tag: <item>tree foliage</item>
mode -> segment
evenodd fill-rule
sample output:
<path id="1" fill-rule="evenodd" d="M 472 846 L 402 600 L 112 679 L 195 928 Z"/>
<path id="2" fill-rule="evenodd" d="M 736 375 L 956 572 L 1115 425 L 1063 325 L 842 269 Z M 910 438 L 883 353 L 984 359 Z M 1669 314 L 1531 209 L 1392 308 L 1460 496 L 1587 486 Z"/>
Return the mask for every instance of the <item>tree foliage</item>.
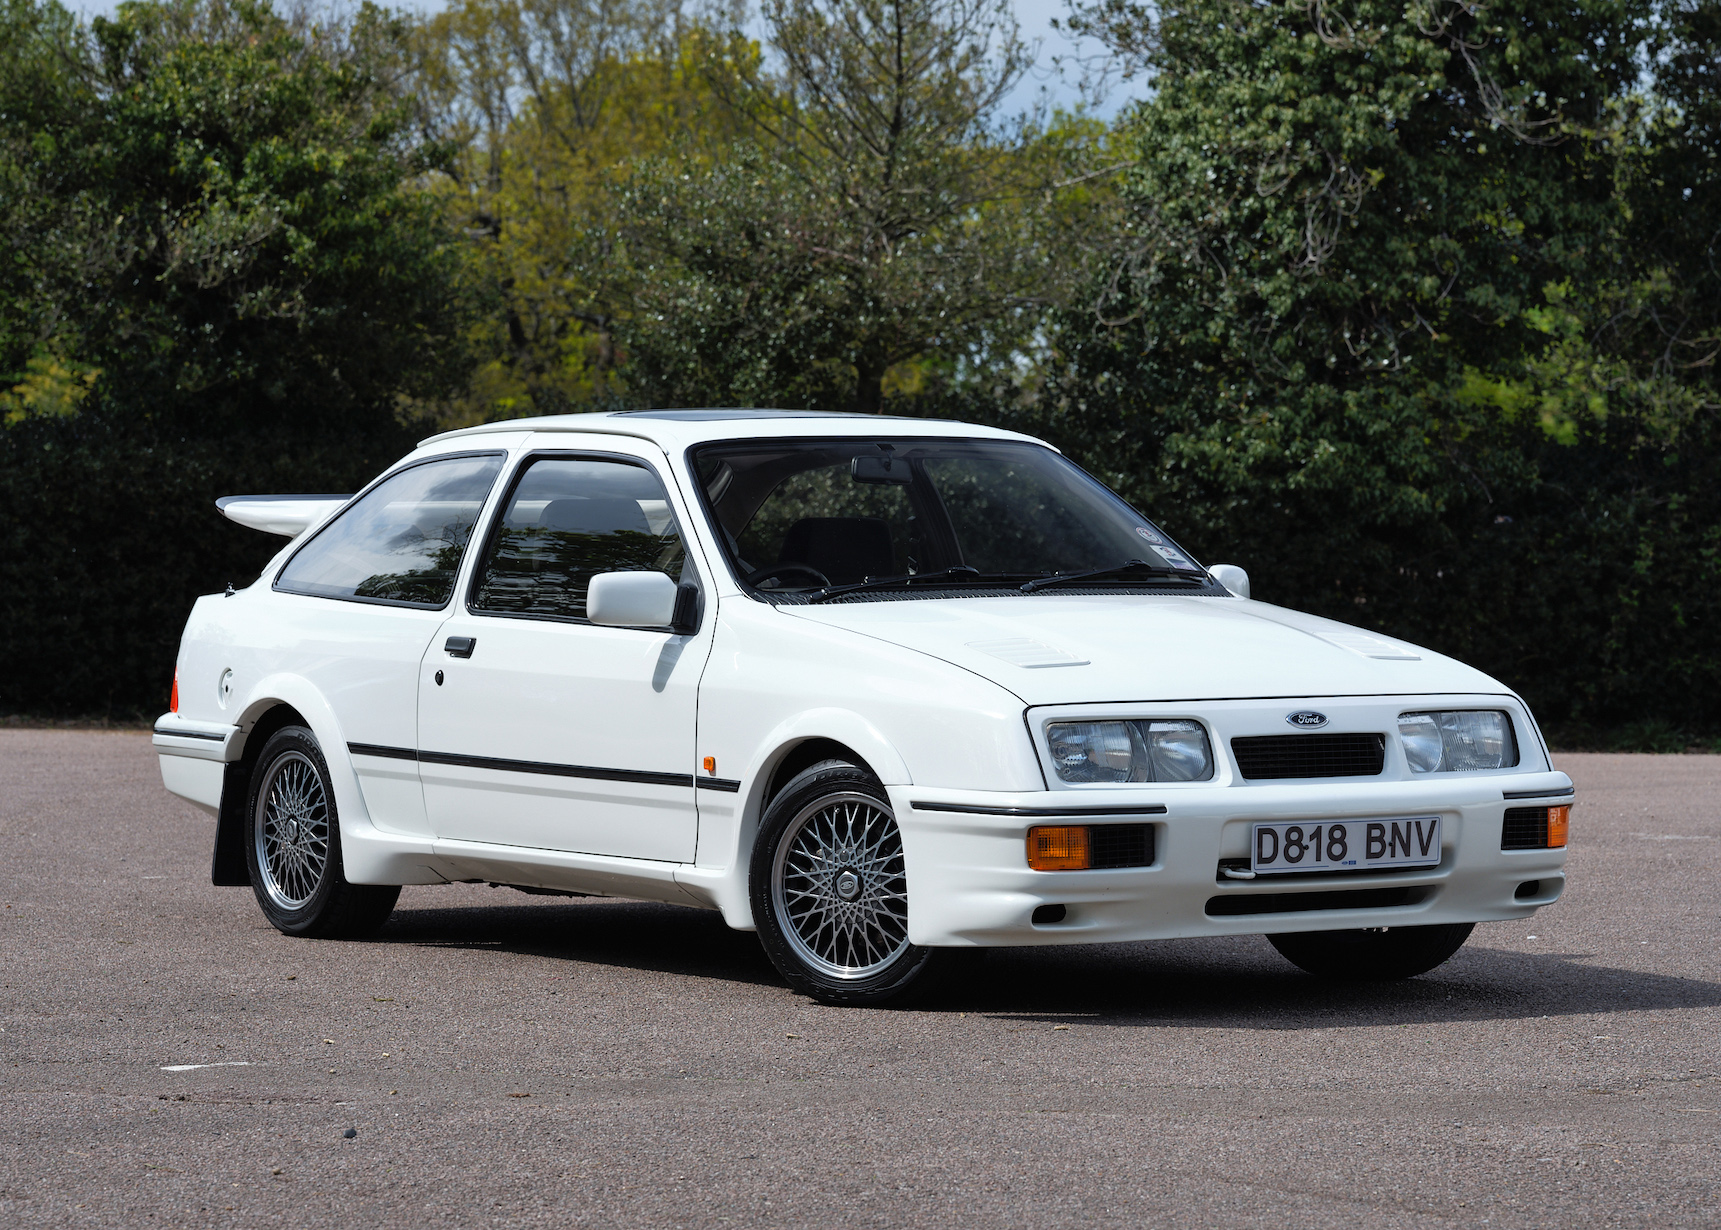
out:
<path id="1" fill-rule="evenodd" d="M 1721 728 L 1721 151 L 1721 0 L 1081 0 L 1074 24 L 1107 40 L 1142 88 L 1115 120 L 1008 108 L 1028 56 L 1004 0 L 766 0 L 758 26 L 668 0 L 464 0 L 420 22 L 366 7 L 319 25 L 252 0 L 141 0 L 86 26 L 49 0 L 0 0 L 0 212 L 11 236 L 0 269 L 0 602 L 38 637 L 0 704 L 30 708 L 146 705 L 160 687 L 186 594 L 235 578 L 269 547 L 208 519 L 204 498 L 259 487 L 343 490 L 389 459 L 419 416 L 450 425 L 512 415 L 639 404 L 787 404 L 982 419 L 1046 435 L 1184 536 L 1202 557 L 1246 564 L 1262 597 L 1388 631 L 1464 657 L 1525 692 L 1549 726 L 1579 738 L 1637 721 L 1642 743 Z M 185 556 L 147 567 L 162 542 Z M 78 699 L 45 700 L 68 678 Z"/>
<path id="2" fill-rule="evenodd" d="M 1261 578 L 1256 592 L 1445 647 L 1562 706 L 1558 726 L 1655 705 L 1643 667 L 1700 636 L 1705 675 L 1716 674 L 1716 613 L 1695 594 L 1713 587 L 1708 484 L 1716 432 L 1713 376 L 1715 211 L 1686 209 L 1714 158 L 1687 149 L 1709 80 L 1693 30 L 1705 5 L 1664 17 L 1646 3 L 1432 0 L 1411 4 L 1193 0 L 1148 11 L 1116 2 L 1090 14 L 1089 24 L 1142 58 L 1155 91 L 1122 121 L 1138 158 L 1124 190 L 1132 211 L 1110 278 L 1095 291 L 1091 315 L 1065 319 L 1059 395 L 1033 410 L 1037 421 L 1104 465 L 1107 476 L 1215 552 L 1237 556 Z M 1700 85 L 1645 94 L 1642 65 L 1651 61 Z M 1706 702 L 1692 702 L 1686 719 L 1713 722 Z M 1578 559 L 1584 579 L 1562 575 Z"/>
<path id="3" fill-rule="evenodd" d="M 419 34 L 428 115 L 463 151 L 454 168 L 459 189 L 448 205 L 469 236 L 469 270 L 487 311 L 471 333 L 481 359 L 463 387 L 445 389 L 440 411 L 450 424 L 518 413 L 553 413 L 614 399 L 624 392 L 614 330 L 616 270 L 590 264 L 589 233 L 612 225 L 620 202 L 613 181 L 628 166 L 677 148 L 688 161 L 726 136 L 725 122 L 703 81 L 701 64 L 714 53 L 709 32 L 682 24 L 678 9 L 662 0 L 528 0 L 469 0 L 431 18 Z"/>
<path id="4" fill-rule="evenodd" d="M 528 404 L 544 410 L 612 398 L 668 404 L 785 399 L 879 410 L 886 385 L 916 380 L 916 365 L 944 366 L 1010 353 L 1073 283 L 1080 262 L 1053 258 L 1054 236 L 1083 198 L 1062 185 L 1092 162 L 1100 125 L 1005 117 L 1000 103 L 1021 77 L 1026 54 L 1004 0 L 879 0 L 859 5 L 787 0 L 765 7 L 766 47 L 740 30 L 687 19 L 658 0 L 589 6 L 570 0 L 471 0 L 427 27 L 429 54 L 450 128 L 473 134 L 464 194 L 498 306 L 490 326 L 495 364 L 482 371 L 460 413 L 477 414 Z"/>
<path id="5" fill-rule="evenodd" d="M 27 410 L 31 377 L 56 365 L 74 374 L 95 373 L 95 396 L 141 414 L 197 423 L 339 422 L 356 412 L 390 420 L 399 395 L 427 392 L 461 368 L 454 340 L 462 327 L 458 256 L 436 200 L 412 186 L 447 154 L 414 138 L 411 99 L 402 92 L 406 27 L 366 6 L 347 27 L 326 29 L 290 22 L 251 0 L 123 4 L 113 20 L 97 18 L 87 36 L 55 6 L 8 0 L 12 53 L 25 63 L 0 79 L 0 158 L 8 213 L 19 211 L 35 242 L 13 255 L 17 292 L 6 298 L 2 370 L 26 377 L 13 414 Z"/>
<path id="6" fill-rule="evenodd" d="M 462 282 L 463 257 L 439 196 L 424 189 L 450 151 L 419 137 L 407 24 L 368 7 L 331 28 L 283 17 L 251 0 L 121 4 L 116 16 L 83 26 L 50 0 L 3 0 L 0 16 L 0 212 L 8 237 L 0 279 L 0 609 L 22 638 L 19 665 L 0 686 L 0 707 L 80 713 L 157 706 L 170 677 L 174 642 L 192 596 L 250 577 L 275 549 L 259 536 L 219 522 L 211 502 L 244 489 L 351 490 L 413 438 L 399 420 L 402 408 L 465 376 L 462 341 L 472 309 Z"/>

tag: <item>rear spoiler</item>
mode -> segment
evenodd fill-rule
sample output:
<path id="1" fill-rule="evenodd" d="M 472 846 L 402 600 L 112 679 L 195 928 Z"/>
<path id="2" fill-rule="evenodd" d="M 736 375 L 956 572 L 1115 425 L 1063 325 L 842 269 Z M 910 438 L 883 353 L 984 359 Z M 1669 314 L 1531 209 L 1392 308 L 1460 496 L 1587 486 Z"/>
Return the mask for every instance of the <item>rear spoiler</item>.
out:
<path id="1" fill-rule="evenodd" d="M 319 495 L 256 495 L 223 497 L 216 501 L 216 506 L 228 519 L 251 528 L 292 538 L 299 535 L 312 525 L 322 521 L 352 498 L 351 494 L 323 494 Z"/>

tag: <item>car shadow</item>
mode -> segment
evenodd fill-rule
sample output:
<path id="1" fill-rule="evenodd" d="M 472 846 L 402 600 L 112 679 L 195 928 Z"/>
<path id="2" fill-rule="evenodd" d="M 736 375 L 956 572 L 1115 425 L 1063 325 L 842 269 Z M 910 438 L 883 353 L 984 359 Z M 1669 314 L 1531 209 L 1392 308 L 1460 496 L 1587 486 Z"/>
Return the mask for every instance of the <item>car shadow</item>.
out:
<path id="1" fill-rule="evenodd" d="M 566 900 L 553 898 L 515 904 L 397 909 L 374 942 L 503 951 L 546 958 L 755 985 L 786 987 L 752 934 L 731 929 L 715 911 L 641 901 L 610 899 Z"/>
<path id="2" fill-rule="evenodd" d="M 1721 1006 L 1721 983 L 1609 966 L 1584 951 L 1533 953 L 1489 947 L 1484 931 L 1444 965 L 1422 977 L 1393 983 L 1337 983 L 1315 978 L 1286 963 L 1261 936 L 1211 937 L 1118 944 L 953 951 L 905 1009 L 933 1013 L 969 1013 L 1023 1021 L 1142 1028 L 1195 1026 L 1287 1030 L 1550 1017 Z M 595 899 L 398 910 L 375 942 L 488 950 L 787 990 L 752 934 L 731 930 L 715 912 L 647 902 Z"/>
<path id="3" fill-rule="evenodd" d="M 1721 983 L 1607 966 L 1586 952 L 1528 953 L 1489 947 L 1481 934 L 1445 964 L 1421 977 L 1389 983 L 1342 983 L 1311 977 L 1282 960 L 1263 936 L 1200 938 L 1125 945 L 996 950 L 930 997 L 928 1007 L 1030 1021 L 1142 1028 L 1199 1026 L 1272 1030 L 1322 1029 L 1591 1015 L 1721 1005 Z"/>

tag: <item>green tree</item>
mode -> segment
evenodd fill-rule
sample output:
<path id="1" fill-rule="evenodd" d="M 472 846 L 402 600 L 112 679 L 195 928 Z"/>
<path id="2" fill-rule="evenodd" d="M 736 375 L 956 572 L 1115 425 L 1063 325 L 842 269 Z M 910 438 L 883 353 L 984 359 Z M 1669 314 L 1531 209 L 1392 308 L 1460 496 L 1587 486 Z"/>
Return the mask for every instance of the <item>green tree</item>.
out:
<path id="1" fill-rule="evenodd" d="M 13 247 L 7 274 L 13 290 L 0 305 L 0 364 L 11 417 L 95 401 L 197 430 L 297 424 L 349 424 L 355 414 L 390 423 L 402 396 L 428 396 L 463 365 L 458 340 L 464 324 L 459 255 L 437 199 L 419 187 L 449 151 L 418 140 L 405 84 L 407 26 L 366 4 L 347 25 L 319 27 L 279 17 L 261 0 L 177 0 L 127 3 L 85 31 L 52 1 L 5 0 L 7 63 L 0 79 L 0 209 L 34 241 Z"/>
<path id="2" fill-rule="evenodd" d="M 707 77 L 740 131 L 720 158 L 688 157 L 683 151 L 625 168 L 615 226 L 588 233 L 585 264 L 621 306 L 617 323 L 639 391 L 660 402 L 806 402 L 878 412 L 889 388 L 926 361 L 1008 363 L 1071 284 L 1080 265 L 1057 241 L 1068 214 L 1084 199 L 1070 184 L 1090 170 L 1100 126 L 1077 118 L 1005 117 L 1001 108 L 1031 59 L 1005 0 L 766 0 L 767 54 L 752 53 L 737 30 L 707 67 Z"/>
<path id="3" fill-rule="evenodd" d="M 1716 545 L 1701 527 L 1716 514 L 1712 377 L 1714 198 L 1695 210 L 1715 164 L 1714 128 L 1701 118 L 1712 84 L 1714 0 L 1658 12 L 1634 0 L 1417 0 L 1408 6 L 1371 0 L 1189 0 L 1152 10 L 1120 1 L 1089 10 L 1085 23 L 1145 66 L 1154 92 L 1122 119 L 1138 160 L 1124 187 L 1131 211 L 1109 279 L 1094 289 L 1089 314 L 1066 316 L 1057 338 L 1065 364 L 1029 418 L 1183 531 L 1208 558 L 1234 557 L 1256 574 L 1258 595 L 1406 635 L 1475 661 L 1545 702 L 1556 725 L 1568 727 L 1680 705 L 1691 722 L 1721 719 L 1708 701 L 1672 702 L 1654 682 L 1654 663 L 1677 660 L 1721 680 L 1713 589 Z"/>
<path id="4" fill-rule="evenodd" d="M 20 631 L 14 667 L 0 683 L 0 711 L 156 714 L 168 692 L 179 633 L 194 595 L 249 582 L 280 543 L 222 520 L 211 506 L 216 496 L 249 491 L 350 491 L 407 448 L 416 426 L 400 417 L 464 376 L 468 307 L 461 242 L 434 190 L 449 150 L 421 138 L 407 25 L 370 7 L 325 27 L 279 16 L 263 3 L 198 0 L 122 4 L 115 18 L 83 26 L 50 0 L 0 0 L 0 213 L 8 238 L 0 264 L 0 526 L 0 615 Z"/>
<path id="5" fill-rule="evenodd" d="M 583 258 L 583 235 L 612 224 L 619 200 L 609 184 L 616 168 L 677 148 L 696 151 L 725 123 L 699 73 L 709 32 L 682 21 L 678 6 L 663 0 L 467 0 L 429 19 L 418 33 L 427 108 L 435 124 L 461 146 L 450 212 L 471 238 L 466 254 L 488 309 L 472 330 L 472 343 L 482 356 L 470 379 L 441 409 L 446 422 L 457 423 L 526 412 L 554 413 L 619 397 L 609 270 L 589 268 Z"/>

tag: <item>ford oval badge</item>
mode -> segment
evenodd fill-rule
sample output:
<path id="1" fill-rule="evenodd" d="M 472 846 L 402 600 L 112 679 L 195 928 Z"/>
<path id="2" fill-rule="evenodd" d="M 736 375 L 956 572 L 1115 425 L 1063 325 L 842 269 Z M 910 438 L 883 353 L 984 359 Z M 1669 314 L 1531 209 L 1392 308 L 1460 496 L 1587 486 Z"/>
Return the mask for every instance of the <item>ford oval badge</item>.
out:
<path id="1" fill-rule="evenodd" d="M 1301 729 L 1316 729 L 1327 724 L 1328 720 L 1327 716 L 1321 713 L 1313 711 L 1297 711 L 1287 715 L 1286 720 L 1288 724 Z"/>

